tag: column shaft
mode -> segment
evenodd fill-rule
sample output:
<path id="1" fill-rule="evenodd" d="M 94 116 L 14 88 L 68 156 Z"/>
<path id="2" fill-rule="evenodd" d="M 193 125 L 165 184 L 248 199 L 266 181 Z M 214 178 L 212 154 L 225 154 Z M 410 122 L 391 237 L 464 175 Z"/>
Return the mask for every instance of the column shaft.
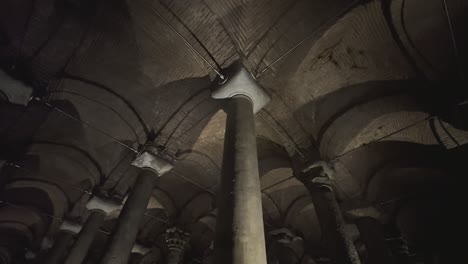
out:
<path id="1" fill-rule="evenodd" d="M 361 263 L 356 249 L 354 243 L 345 230 L 345 222 L 342 215 L 340 206 L 336 200 L 332 187 L 319 184 L 309 183 L 308 186 L 322 230 L 322 240 L 324 241 L 329 252 L 329 256 L 333 259 L 335 263 L 344 264 L 359 264 Z"/>
<path id="2" fill-rule="evenodd" d="M 167 261 L 168 264 L 180 264 L 183 258 L 182 252 L 178 251 L 170 250 L 168 254 Z"/>
<path id="3" fill-rule="evenodd" d="M 111 239 L 101 263 L 104 264 L 127 264 L 133 246 L 137 237 L 139 227 L 147 207 L 154 185 L 155 178 L 157 177 L 156 173 L 148 169 L 142 169 L 135 183 L 134 187 L 125 204 L 120 214 L 117 226 Z"/>
<path id="4" fill-rule="evenodd" d="M 359 230 L 360 234 L 361 240 L 366 247 L 368 254 L 368 263 L 393 264 L 393 262 L 390 250 L 387 247 L 386 243 L 381 227 L 380 222 L 370 217 L 365 217 L 356 220 L 356 224 Z"/>
<path id="5" fill-rule="evenodd" d="M 81 230 L 66 259 L 64 263 L 67 264 L 81 264 L 84 260 L 93 241 L 100 227 L 104 221 L 106 214 L 102 211 L 96 210 L 91 212 L 85 224 Z"/>
<path id="6" fill-rule="evenodd" d="M 67 231 L 60 231 L 56 236 L 54 244 L 47 257 L 46 258 L 45 264 L 59 264 L 63 263 L 63 260 L 65 256 L 67 250 L 72 241 L 75 234 L 72 233 Z"/>
<path id="7" fill-rule="evenodd" d="M 215 255 L 215 263 L 256 264 L 266 264 L 266 256 L 260 184 L 255 129 L 252 103 L 247 97 L 237 96 L 227 100 L 227 114 L 222 173 L 221 186 L 218 202 L 218 214 L 216 232 Z"/>

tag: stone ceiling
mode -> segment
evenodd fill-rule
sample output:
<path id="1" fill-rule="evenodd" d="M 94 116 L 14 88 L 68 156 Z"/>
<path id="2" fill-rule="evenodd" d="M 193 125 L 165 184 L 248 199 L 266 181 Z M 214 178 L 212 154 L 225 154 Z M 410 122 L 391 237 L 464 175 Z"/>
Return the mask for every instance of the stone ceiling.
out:
<path id="1" fill-rule="evenodd" d="M 342 188 L 341 199 L 366 192 L 366 169 L 355 169 L 370 162 L 360 159 L 354 150 L 375 141 L 388 142 L 395 141 L 432 146 L 438 145 L 450 149 L 468 142 L 468 133 L 456 128 L 447 120 L 432 118 L 439 115 L 419 102 L 429 88 L 434 95 L 455 90 L 453 81 L 460 78 L 459 72 L 466 73 L 466 68 L 457 61 L 466 62 L 467 50 L 460 48 L 456 57 L 444 7 L 441 1 L 405 0 L 358 1 L 342 0 L 317 1 L 305 0 L 172 0 L 94 1 L 52 0 L 37 1 L 7 0 L 10 9 L 0 9 L 1 32 L 9 36 L 9 43 L 0 49 L 2 67 L 15 67 L 20 75 L 30 82 L 49 103 L 60 108 L 60 100 L 70 101 L 78 121 L 62 113 L 58 116 L 71 122 L 83 122 L 90 155 L 98 161 L 106 178 L 102 185 L 108 193 L 123 196 L 132 183 L 134 174 L 127 169 L 133 150 L 152 139 L 178 160 L 175 170 L 159 180 L 153 196 L 166 212 L 169 220 L 193 226 L 201 219 L 215 213 L 214 203 L 222 159 L 225 117 L 221 102 L 210 99 L 210 90 L 214 87 L 216 75 L 212 68 L 223 69 L 238 60 L 244 65 L 273 98 L 272 102 L 256 115 L 256 122 L 264 199 L 265 220 L 274 227 L 289 226 L 317 244 L 320 240 L 320 230 L 309 223 L 317 221 L 310 199 L 301 184 L 291 177 L 290 157 L 308 161 L 320 158 L 340 163 L 345 175 L 337 184 Z M 458 47 L 465 47 L 467 43 L 465 28 L 468 3 L 462 0 L 447 0 Z M 377 182 L 372 187 L 369 195 L 376 197 Z M 445 86 L 439 84 L 449 79 Z"/>

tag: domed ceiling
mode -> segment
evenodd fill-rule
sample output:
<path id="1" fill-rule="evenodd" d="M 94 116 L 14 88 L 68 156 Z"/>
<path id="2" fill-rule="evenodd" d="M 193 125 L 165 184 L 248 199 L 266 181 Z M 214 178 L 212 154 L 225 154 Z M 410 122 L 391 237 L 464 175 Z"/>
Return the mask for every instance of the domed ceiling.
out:
<path id="1" fill-rule="evenodd" d="M 468 143 L 467 127 L 455 117 L 466 98 L 463 81 L 466 75 L 468 2 L 461 0 L 430 1 L 418 0 L 381 0 L 375 1 L 319 0 L 99 0 L 3 0 L 0 4 L 0 63 L 3 71 L 34 88 L 36 110 L 23 111 L 11 106 L 2 106 L 1 116 L 8 121 L 1 125 L 9 150 L 1 155 L 6 160 L 17 158 L 25 151 L 11 142 L 36 142 L 27 155 L 54 151 L 41 149 L 38 142 L 57 142 L 83 150 L 93 161 L 93 170 L 79 178 L 67 179 L 66 168 L 49 164 L 38 164 L 49 172 L 46 177 L 85 189 L 92 185 L 101 194 L 122 200 L 133 184 L 137 171 L 129 165 L 145 142 L 154 142 L 165 153 L 176 159 L 174 170 L 158 179 L 138 240 L 149 248 L 160 243 L 165 229 L 173 225 L 182 226 L 191 233 L 191 255 L 198 257 L 206 253 L 212 242 L 216 217 L 216 199 L 221 169 L 226 116 L 222 102 L 209 97 L 225 69 L 237 62 L 244 66 L 273 99 L 255 116 L 265 224 L 268 231 L 287 227 L 313 247 L 320 247 L 321 232 L 312 201 L 305 187 L 293 177 L 293 164 L 297 162 L 307 164 L 321 159 L 331 162 L 337 171 L 335 183 L 339 200 L 345 202 L 364 197 L 373 203 L 384 203 L 419 188 L 429 188 L 447 173 L 422 162 L 406 164 L 400 160 L 432 151 L 447 151 Z M 71 194 L 68 217 L 84 218 L 84 198 Z M 29 134 L 19 135 L 31 122 L 40 119 Z M 106 230 L 110 231 L 115 221 L 111 214 L 106 221 Z M 101 242 L 96 241 L 96 252 L 106 239 L 104 233 Z M 47 112 L 41 117 L 36 115 L 41 111 Z"/>

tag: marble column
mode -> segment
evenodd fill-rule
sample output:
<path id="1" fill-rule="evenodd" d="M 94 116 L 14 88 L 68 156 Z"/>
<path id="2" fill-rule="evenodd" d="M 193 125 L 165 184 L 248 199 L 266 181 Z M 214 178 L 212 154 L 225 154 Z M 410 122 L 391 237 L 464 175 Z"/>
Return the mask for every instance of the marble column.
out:
<path id="1" fill-rule="evenodd" d="M 162 158 L 154 148 L 148 148 L 137 157 L 132 165 L 140 168 L 140 172 L 124 206 L 120 214 L 117 225 L 108 245 L 103 258 L 100 263 L 105 264 L 127 264 L 133 247 L 136 240 L 140 224 L 142 220 L 153 190 L 156 178 L 161 176 L 173 168 L 171 164 L 167 159 Z"/>
<path id="2" fill-rule="evenodd" d="M 64 263 L 67 264 L 81 264 L 85 259 L 93 241 L 99 231 L 99 229 L 104 221 L 106 215 L 114 211 L 117 211 L 121 206 L 117 203 L 110 200 L 93 197 L 87 204 L 86 206 L 89 211 L 89 215 L 87 219 L 76 240 L 71 248 L 69 253 Z"/>
<path id="3" fill-rule="evenodd" d="M 304 183 L 305 187 L 309 190 L 322 231 L 322 240 L 325 242 L 329 257 L 336 263 L 343 264 L 360 264 L 361 262 L 353 241 L 346 229 L 346 223 L 343 217 L 341 209 L 336 199 L 332 184 L 330 173 L 332 171 L 325 162 L 317 162 L 301 172 L 295 172 L 298 179 Z M 316 168 L 320 170 L 320 176 L 314 176 L 311 180 L 307 173 L 311 170 Z"/>
<path id="4" fill-rule="evenodd" d="M 218 211 L 215 246 L 215 263 L 226 263 L 245 264 L 249 263 L 266 264 L 266 256 L 260 182 L 259 175 L 254 114 L 269 102 L 270 98 L 244 68 L 233 69 L 228 81 L 211 94 L 213 98 L 224 100 L 226 105 L 225 111 L 227 115 L 224 148 L 221 184 L 218 199 Z"/>
<path id="5" fill-rule="evenodd" d="M 48 254 L 44 263 L 47 264 L 62 264 L 65 257 L 69 248 L 72 243 L 75 236 L 80 232 L 82 227 L 79 224 L 67 221 L 64 221 L 60 227 L 60 229 L 55 237 L 53 246 Z"/>

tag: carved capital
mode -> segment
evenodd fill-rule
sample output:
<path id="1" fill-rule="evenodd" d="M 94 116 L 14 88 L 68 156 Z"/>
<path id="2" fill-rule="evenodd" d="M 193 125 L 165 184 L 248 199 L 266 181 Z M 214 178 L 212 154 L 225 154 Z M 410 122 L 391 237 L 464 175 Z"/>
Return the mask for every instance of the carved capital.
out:
<path id="1" fill-rule="evenodd" d="M 77 223 L 65 220 L 66 221 L 63 221 L 59 228 L 60 230 L 67 231 L 72 233 L 77 234 L 81 231 L 82 227 L 83 226 Z"/>
<path id="2" fill-rule="evenodd" d="M 228 78 L 223 84 L 212 92 L 212 98 L 217 99 L 224 99 L 231 98 L 237 96 L 243 96 L 248 97 L 252 101 L 254 113 L 256 113 L 262 109 L 266 105 L 271 101 L 271 97 L 266 92 L 251 75 L 245 68 L 240 66 L 236 64 L 227 70 L 227 74 Z"/>
<path id="3" fill-rule="evenodd" d="M 91 211 L 94 210 L 98 210 L 102 211 L 106 214 L 109 214 L 122 208 L 122 205 L 118 203 L 108 199 L 103 199 L 96 196 L 91 199 L 90 199 L 86 205 L 86 208 Z"/>
<path id="4" fill-rule="evenodd" d="M 175 227 L 166 230 L 166 232 L 165 237 L 167 246 L 170 251 L 176 251 L 183 252 L 185 249 L 190 237 L 190 234 L 179 229 Z"/>
<path id="5" fill-rule="evenodd" d="M 151 169 L 156 173 L 158 177 L 163 175 L 168 172 L 173 168 L 173 164 L 169 158 L 162 155 L 156 148 L 152 147 L 146 147 L 137 157 L 132 164 L 133 166 L 144 169 Z"/>

